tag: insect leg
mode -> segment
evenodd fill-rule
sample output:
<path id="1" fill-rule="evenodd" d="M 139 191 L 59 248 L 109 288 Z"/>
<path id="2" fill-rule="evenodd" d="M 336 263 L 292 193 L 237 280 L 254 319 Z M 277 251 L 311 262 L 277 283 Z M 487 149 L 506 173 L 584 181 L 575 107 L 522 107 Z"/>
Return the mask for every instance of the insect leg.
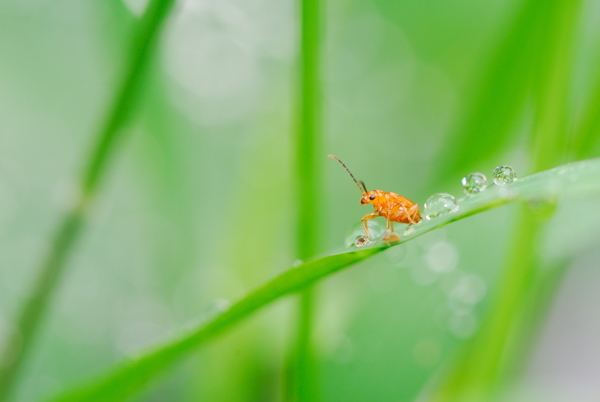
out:
<path id="1" fill-rule="evenodd" d="M 368 239 L 370 238 L 368 229 L 367 220 L 375 218 L 379 216 L 380 216 L 379 212 L 373 212 L 368 214 L 367 214 L 363 217 L 361 221 L 363 228 L 365 232 L 366 238 Z"/>
<path id="2" fill-rule="evenodd" d="M 386 228 L 386 232 L 383 238 L 383 241 L 388 242 L 395 242 L 400 241 L 400 236 L 394 232 L 394 222 L 390 220 L 387 220 Z"/>
<path id="3" fill-rule="evenodd" d="M 420 220 L 420 213 L 418 205 L 419 204 L 415 204 L 409 208 L 408 211 L 405 209 L 408 218 L 410 222 L 409 225 L 411 225 L 419 222 Z"/>

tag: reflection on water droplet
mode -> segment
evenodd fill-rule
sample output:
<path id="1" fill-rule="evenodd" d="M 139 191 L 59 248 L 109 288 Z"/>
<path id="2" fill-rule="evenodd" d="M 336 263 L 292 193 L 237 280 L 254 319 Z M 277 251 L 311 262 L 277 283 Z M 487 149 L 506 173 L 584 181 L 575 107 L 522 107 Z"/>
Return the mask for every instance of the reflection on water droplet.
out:
<path id="1" fill-rule="evenodd" d="M 487 179 L 485 175 L 481 173 L 471 173 L 466 176 L 462 179 L 462 183 L 464 190 L 467 195 L 475 194 L 483 191 L 487 186 Z"/>
<path id="2" fill-rule="evenodd" d="M 370 242 L 366 237 L 361 235 L 357 237 L 354 243 L 356 247 L 360 247 L 364 246 Z"/>
<path id="3" fill-rule="evenodd" d="M 366 239 L 365 233 L 361 223 L 359 222 L 353 225 L 347 233 L 345 243 L 347 247 L 360 247 L 364 246 L 372 241 L 377 241 L 381 239 L 385 232 L 385 225 L 378 221 L 371 220 L 367 222 L 369 230 L 370 239 Z"/>
<path id="4" fill-rule="evenodd" d="M 427 220 L 447 214 L 458 210 L 459 206 L 457 201 L 455 197 L 450 194 L 444 193 L 436 193 L 428 198 L 424 206 L 425 210 L 425 217 Z"/>
<path id="5" fill-rule="evenodd" d="M 517 178 L 516 174 L 514 170 L 511 166 L 507 165 L 503 165 L 495 168 L 493 172 L 493 179 L 495 184 L 499 186 L 503 186 L 516 180 Z"/>
<path id="6" fill-rule="evenodd" d="M 303 261 L 299 259 L 297 259 L 292 263 L 292 267 L 294 267 L 294 268 L 299 266 L 303 264 Z"/>

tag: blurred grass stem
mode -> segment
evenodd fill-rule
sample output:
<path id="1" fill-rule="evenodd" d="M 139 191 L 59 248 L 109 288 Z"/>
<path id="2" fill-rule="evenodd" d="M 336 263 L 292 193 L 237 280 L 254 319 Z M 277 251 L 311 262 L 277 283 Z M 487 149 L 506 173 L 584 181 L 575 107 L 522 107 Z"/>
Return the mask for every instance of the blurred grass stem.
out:
<path id="1" fill-rule="evenodd" d="M 508 256 L 501 275 L 497 291 L 480 330 L 468 346 L 462 359 L 453 370 L 447 381 L 432 400 L 439 401 L 457 401 L 474 402 L 491 400 L 502 391 L 502 386 L 523 357 L 515 352 L 521 350 L 516 341 L 523 338 L 539 320 L 522 320 L 523 315 L 531 312 L 531 293 L 535 291 L 534 284 L 539 282 L 541 260 L 539 256 L 540 234 L 547 220 L 554 213 L 554 200 L 535 203 L 534 207 L 522 206 L 516 218 L 517 222 Z M 570 87 L 574 49 L 574 40 L 579 14 L 580 1 L 563 2 L 559 0 L 552 0 L 546 4 L 546 10 L 539 18 L 536 31 L 538 47 L 537 70 L 541 72 L 535 76 L 531 83 L 537 106 L 532 138 L 532 163 L 535 172 L 555 166 L 566 158 L 568 117 L 567 101 Z"/>
<path id="2" fill-rule="evenodd" d="M 301 260 L 306 260 L 315 256 L 318 250 L 319 221 L 320 217 L 319 197 L 314 196 L 320 193 L 320 183 L 319 158 L 323 157 L 320 146 L 321 126 L 320 39 L 320 11 L 321 5 L 319 0 L 302 0 L 300 5 L 301 9 L 301 22 L 299 66 L 299 94 L 297 115 L 298 125 L 296 133 L 295 160 L 297 212 L 296 219 L 296 256 Z M 301 292 L 298 314 L 298 328 L 291 372 L 292 376 L 288 391 L 288 399 L 300 402 L 317 400 L 317 378 L 315 357 L 312 337 L 314 320 L 315 289 L 308 287 Z"/>
<path id="3" fill-rule="evenodd" d="M 152 0 L 145 13 L 135 29 L 130 58 L 126 63 L 123 81 L 119 85 L 105 120 L 98 134 L 98 138 L 79 182 L 78 197 L 73 205 L 63 218 L 51 242 L 51 249 L 42 264 L 40 272 L 18 318 L 15 330 L 7 340 L 0 361 L 0 400 L 6 400 L 27 354 L 30 350 L 40 323 L 49 305 L 54 291 L 66 264 L 68 255 L 80 233 L 90 203 L 96 195 L 100 181 L 105 173 L 119 140 L 124 136 L 124 128 L 136 104 L 143 81 L 143 73 L 152 57 L 161 28 L 175 0 Z"/>

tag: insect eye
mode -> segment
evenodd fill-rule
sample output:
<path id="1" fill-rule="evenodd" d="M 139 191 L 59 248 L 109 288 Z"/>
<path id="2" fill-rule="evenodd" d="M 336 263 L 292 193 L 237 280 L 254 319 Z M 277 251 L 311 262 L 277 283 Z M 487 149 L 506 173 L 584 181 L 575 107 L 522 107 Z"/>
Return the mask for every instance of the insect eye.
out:
<path id="1" fill-rule="evenodd" d="M 374 194 L 370 195 L 369 199 L 372 200 L 373 200 L 377 197 L 375 196 L 377 195 Z"/>

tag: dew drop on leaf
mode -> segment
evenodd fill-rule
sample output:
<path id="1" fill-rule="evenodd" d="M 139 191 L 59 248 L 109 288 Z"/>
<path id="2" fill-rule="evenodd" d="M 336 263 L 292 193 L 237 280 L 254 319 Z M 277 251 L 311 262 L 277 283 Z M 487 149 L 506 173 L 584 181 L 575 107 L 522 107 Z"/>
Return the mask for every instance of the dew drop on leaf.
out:
<path id="1" fill-rule="evenodd" d="M 499 186 L 503 186 L 516 180 L 517 178 L 516 174 L 514 170 L 511 166 L 506 165 L 502 165 L 497 167 L 493 172 L 493 179 L 495 184 Z"/>
<path id="2" fill-rule="evenodd" d="M 355 246 L 357 247 L 361 247 L 367 245 L 370 241 L 366 237 L 361 235 L 362 236 L 357 237 L 355 241 Z"/>
<path id="3" fill-rule="evenodd" d="M 462 183 L 464 190 L 467 195 L 475 194 L 483 191 L 487 186 L 487 179 L 485 175 L 481 173 L 470 173 L 462 179 Z"/>
<path id="4" fill-rule="evenodd" d="M 428 198 L 424 206 L 425 210 L 425 216 L 426 220 L 430 220 L 437 217 L 450 213 L 455 212 L 459 207 L 458 203 L 455 197 L 450 194 L 446 193 L 436 193 Z"/>

